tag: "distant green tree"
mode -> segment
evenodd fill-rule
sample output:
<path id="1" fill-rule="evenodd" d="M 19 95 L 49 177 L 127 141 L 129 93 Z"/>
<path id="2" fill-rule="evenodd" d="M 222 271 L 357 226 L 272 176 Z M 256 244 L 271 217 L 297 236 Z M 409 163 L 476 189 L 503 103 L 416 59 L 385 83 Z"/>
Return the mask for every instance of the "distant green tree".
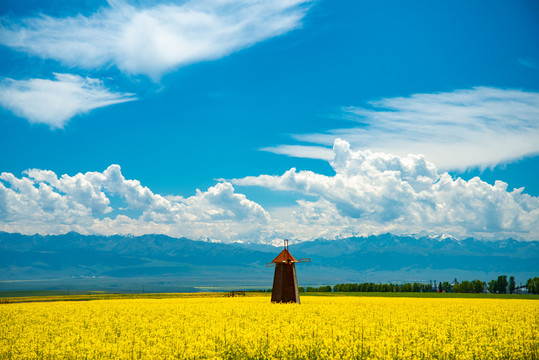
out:
<path id="1" fill-rule="evenodd" d="M 460 293 L 479 293 L 483 292 L 484 287 L 485 283 L 479 280 L 475 280 L 471 281 L 463 281 L 460 283 L 454 285 L 453 288 L 453 292 Z"/>
<path id="2" fill-rule="evenodd" d="M 401 286 L 401 292 L 413 292 L 413 285 L 409 283 L 406 283 Z"/>
<path id="3" fill-rule="evenodd" d="M 472 286 L 471 282 L 465 280 L 460 283 L 455 284 L 453 287 L 453 292 L 458 293 L 468 293 L 472 292 Z"/>
<path id="4" fill-rule="evenodd" d="M 472 283 L 472 287 L 473 291 L 471 292 L 477 293 L 481 293 L 484 291 L 485 283 L 479 280 L 473 280 Z"/>
<path id="5" fill-rule="evenodd" d="M 502 276 L 498 276 L 497 283 L 497 293 L 504 294 L 507 292 L 508 283 L 506 275 L 500 275 Z"/>
<path id="6" fill-rule="evenodd" d="M 488 283 L 487 288 L 490 293 L 496 293 L 497 291 L 497 284 L 496 280 L 492 280 Z"/>
<path id="7" fill-rule="evenodd" d="M 528 279 L 527 284 L 527 288 L 529 293 L 534 294 L 539 294 L 539 277 L 536 277 Z"/>
<path id="8" fill-rule="evenodd" d="M 515 280 L 514 276 L 510 276 L 509 283 L 509 290 L 510 294 L 513 294 L 515 291 L 516 286 L 515 281 Z"/>
<path id="9" fill-rule="evenodd" d="M 450 292 L 451 290 L 451 284 L 448 282 L 443 282 L 442 284 L 441 282 L 442 291 L 445 292 Z"/>
<path id="10" fill-rule="evenodd" d="M 329 286 L 322 286 L 317 288 L 313 287 L 307 287 L 306 290 L 308 292 L 332 292 L 332 287 L 328 285 Z"/>

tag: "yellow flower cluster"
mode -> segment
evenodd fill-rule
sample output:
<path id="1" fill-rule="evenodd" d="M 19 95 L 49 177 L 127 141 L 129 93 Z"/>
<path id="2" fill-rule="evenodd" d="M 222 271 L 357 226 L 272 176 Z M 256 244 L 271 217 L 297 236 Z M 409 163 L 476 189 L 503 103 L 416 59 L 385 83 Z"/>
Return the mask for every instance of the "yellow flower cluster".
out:
<path id="1" fill-rule="evenodd" d="M 268 297 L 148 299 L 116 300 L 81 302 L 26 303 L 0 305 L 0 359 L 389 359 L 539 359 L 539 300 L 398 298 L 337 296 L 322 297 L 304 296 L 301 304 L 271 304 Z"/>

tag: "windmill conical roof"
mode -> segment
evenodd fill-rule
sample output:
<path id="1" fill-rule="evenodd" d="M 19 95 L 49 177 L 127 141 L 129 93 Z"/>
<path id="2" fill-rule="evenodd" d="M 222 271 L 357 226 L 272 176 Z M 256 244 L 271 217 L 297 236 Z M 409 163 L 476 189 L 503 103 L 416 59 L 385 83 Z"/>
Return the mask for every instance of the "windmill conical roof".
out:
<path id="1" fill-rule="evenodd" d="M 285 249 L 271 262 L 273 263 L 292 262 L 298 262 L 290 253 L 287 249 Z"/>

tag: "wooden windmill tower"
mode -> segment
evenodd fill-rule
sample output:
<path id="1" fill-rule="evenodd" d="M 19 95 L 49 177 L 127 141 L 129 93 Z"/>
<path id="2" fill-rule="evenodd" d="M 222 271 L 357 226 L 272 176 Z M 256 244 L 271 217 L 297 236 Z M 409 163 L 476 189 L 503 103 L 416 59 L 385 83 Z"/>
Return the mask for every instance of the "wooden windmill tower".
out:
<path id="1" fill-rule="evenodd" d="M 298 260 L 293 257 L 288 250 L 288 240 L 284 240 L 284 250 L 270 263 L 266 264 L 267 267 L 275 267 L 274 277 L 271 301 L 274 302 L 280 302 L 289 303 L 291 302 L 300 303 L 299 293 L 296 274 L 295 263 L 304 262 L 310 262 L 310 258 L 301 258 Z"/>

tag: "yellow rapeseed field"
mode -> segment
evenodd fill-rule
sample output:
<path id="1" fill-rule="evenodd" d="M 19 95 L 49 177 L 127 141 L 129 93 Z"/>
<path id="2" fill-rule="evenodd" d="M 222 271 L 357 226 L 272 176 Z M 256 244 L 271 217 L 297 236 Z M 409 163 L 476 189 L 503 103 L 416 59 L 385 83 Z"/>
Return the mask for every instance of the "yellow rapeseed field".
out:
<path id="1" fill-rule="evenodd" d="M 25 303 L 0 305 L 0 359 L 261 359 L 539 359 L 539 301 L 496 299 L 457 299 L 315 296 L 302 298 L 302 304 L 271 304 L 268 297 L 147 299 L 111 300 L 83 302 Z"/>

